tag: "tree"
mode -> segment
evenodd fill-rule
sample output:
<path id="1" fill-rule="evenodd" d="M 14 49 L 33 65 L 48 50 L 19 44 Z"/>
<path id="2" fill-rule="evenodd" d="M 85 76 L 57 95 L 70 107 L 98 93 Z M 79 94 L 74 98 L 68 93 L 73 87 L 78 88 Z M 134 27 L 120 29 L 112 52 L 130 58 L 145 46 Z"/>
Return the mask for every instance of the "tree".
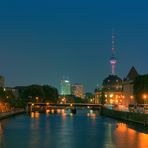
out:
<path id="1" fill-rule="evenodd" d="M 148 96 L 148 74 L 146 75 L 141 75 L 137 77 L 136 78 L 134 82 L 134 94 L 136 102 L 140 104 L 143 104 L 145 100 L 144 99 L 142 96 L 145 94 L 147 94 Z"/>
<path id="2" fill-rule="evenodd" d="M 105 103 L 105 95 L 103 90 L 101 93 L 100 100 L 100 102 L 103 106 Z"/>
<path id="3" fill-rule="evenodd" d="M 7 89 L 4 89 L 2 86 L 0 89 L 0 102 L 7 104 L 9 107 L 15 107 L 16 101 L 16 99 L 11 90 Z"/>
<path id="4" fill-rule="evenodd" d="M 27 104 L 27 102 L 41 102 L 39 103 L 44 102 L 57 103 L 58 99 L 58 90 L 55 88 L 48 85 L 42 85 L 44 86 L 38 85 L 33 85 L 25 87 L 25 90 L 23 87 L 23 91 L 20 91 L 20 102 L 18 102 L 18 105 L 21 101 L 24 105 Z"/>
<path id="5" fill-rule="evenodd" d="M 58 96 L 58 90 L 55 88 L 48 85 L 45 85 L 42 87 L 44 92 L 45 97 L 45 101 L 48 102 L 57 103 L 58 99 L 59 94 Z"/>
<path id="6" fill-rule="evenodd" d="M 44 96 L 44 91 L 42 87 L 43 86 L 37 85 L 33 85 L 26 87 L 26 88 L 23 93 L 22 96 L 23 94 L 23 98 L 27 100 L 28 103 L 28 101 L 33 102 L 44 102 L 45 94 Z"/>

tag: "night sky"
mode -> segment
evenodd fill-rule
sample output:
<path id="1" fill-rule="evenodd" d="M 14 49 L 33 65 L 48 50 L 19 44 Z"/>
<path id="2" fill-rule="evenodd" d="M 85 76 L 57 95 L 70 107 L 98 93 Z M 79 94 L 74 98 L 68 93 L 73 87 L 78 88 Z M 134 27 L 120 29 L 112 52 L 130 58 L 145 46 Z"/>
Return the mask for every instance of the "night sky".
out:
<path id="1" fill-rule="evenodd" d="M 71 83 L 81 83 L 84 85 L 85 91 L 93 91 L 96 87 L 97 84 L 101 85 L 103 79 L 111 73 L 111 67 L 109 61 L 111 54 L 111 43 L 112 27 L 115 31 L 115 41 L 116 55 L 118 62 L 116 69 L 116 73 L 122 78 L 126 76 L 132 66 L 136 68 L 140 74 L 144 74 L 148 73 L 148 1 L 146 0 L 87 0 L 2 0 L 0 3 L 0 74 L 4 76 L 6 80 L 6 86 L 15 86 L 37 84 L 48 84 L 59 88 L 60 80 L 64 77 L 68 77 Z"/>

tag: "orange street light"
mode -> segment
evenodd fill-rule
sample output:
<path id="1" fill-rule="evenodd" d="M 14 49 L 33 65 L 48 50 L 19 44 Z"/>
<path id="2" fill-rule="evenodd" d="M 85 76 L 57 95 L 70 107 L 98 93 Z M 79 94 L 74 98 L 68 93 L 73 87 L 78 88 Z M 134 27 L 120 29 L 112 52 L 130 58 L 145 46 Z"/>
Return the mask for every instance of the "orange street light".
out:
<path id="1" fill-rule="evenodd" d="M 143 94 L 143 99 L 146 99 L 147 97 L 147 95 L 145 94 Z"/>
<path id="2" fill-rule="evenodd" d="M 146 98 L 147 100 L 147 95 L 146 94 L 142 94 L 144 95 L 142 96 L 144 100 L 144 101 L 144 105 L 146 102 L 145 101 L 147 101 Z"/>
<path id="3" fill-rule="evenodd" d="M 131 96 L 129 97 L 132 99 L 135 97 Z"/>

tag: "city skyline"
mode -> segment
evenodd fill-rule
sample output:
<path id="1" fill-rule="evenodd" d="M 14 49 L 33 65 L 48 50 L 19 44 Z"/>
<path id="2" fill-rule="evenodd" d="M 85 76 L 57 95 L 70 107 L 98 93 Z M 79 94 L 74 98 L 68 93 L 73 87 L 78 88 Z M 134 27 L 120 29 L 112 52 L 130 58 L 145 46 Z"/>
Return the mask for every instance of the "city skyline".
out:
<path id="1" fill-rule="evenodd" d="M 116 0 L 113 2 L 95 0 L 91 1 L 71 1 L 66 0 L 62 1 L 57 0 L 55 1 L 42 0 L 44 1 L 23 0 L 21 1 L 17 0 L 14 2 L 8 0 L 0 2 L 0 51 L 1 51 L 0 58 L 0 75 L 4 76 L 6 81 L 6 86 L 12 86 L 38 84 L 48 84 L 57 87 L 59 90 L 60 82 L 63 76 L 68 76 L 71 82 L 76 83 L 80 83 L 84 85 L 85 92 L 91 92 L 96 88 L 97 84 L 101 85 L 103 81 L 111 72 L 111 66 L 109 62 L 112 52 L 112 29 L 114 27 L 116 56 L 118 62 L 116 65 L 116 74 L 123 79 L 127 74 L 133 65 L 138 70 L 139 74 L 144 74 L 148 73 L 147 63 L 148 47 L 147 41 L 148 31 L 147 27 L 148 23 L 147 16 L 148 18 L 147 1 L 140 2 L 138 1 L 130 2 L 126 0 L 123 3 Z"/>

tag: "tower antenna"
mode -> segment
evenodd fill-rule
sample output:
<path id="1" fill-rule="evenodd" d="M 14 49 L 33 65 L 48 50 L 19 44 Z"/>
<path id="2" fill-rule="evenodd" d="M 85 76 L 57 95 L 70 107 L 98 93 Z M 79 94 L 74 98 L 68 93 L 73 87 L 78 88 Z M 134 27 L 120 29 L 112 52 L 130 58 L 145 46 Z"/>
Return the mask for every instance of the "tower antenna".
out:
<path id="1" fill-rule="evenodd" d="M 114 30 L 112 30 L 112 57 L 110 58 L 110 62 L 112 69 L 112 75 L 115 75 L 115 66 L 117 62 L 117 61 L 115 57 L 115 39 Z"/>
<path id="2" fill-rule="evenodd" d="M 115 40 L 114 29 L 112 29 L 112 54 L 116 53 L 115 52 Z"/>

